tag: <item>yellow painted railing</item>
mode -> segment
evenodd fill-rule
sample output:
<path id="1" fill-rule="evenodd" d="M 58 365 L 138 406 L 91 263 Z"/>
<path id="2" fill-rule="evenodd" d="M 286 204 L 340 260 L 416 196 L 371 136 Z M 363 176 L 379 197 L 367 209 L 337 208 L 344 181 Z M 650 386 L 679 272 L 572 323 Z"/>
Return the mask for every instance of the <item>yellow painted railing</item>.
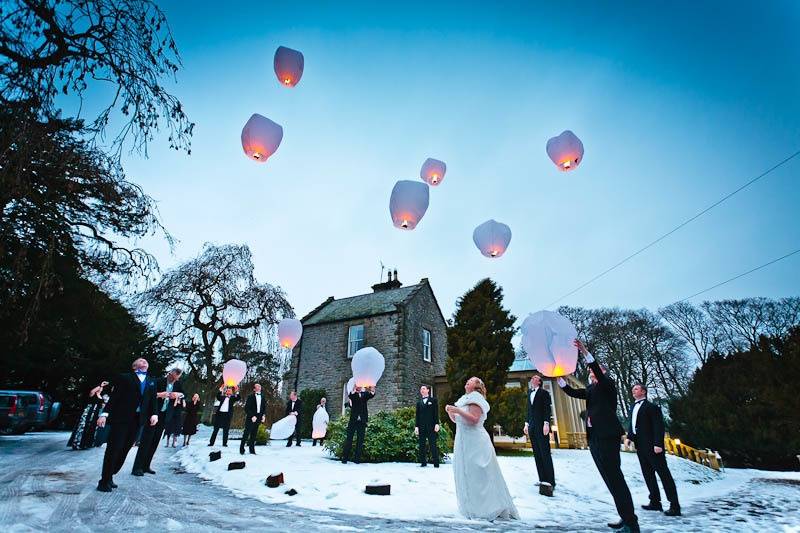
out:
<path id="1" fill-rule="evenodd" d="M 672 439 L 669 435 L 665 437 L 665 448 L 667 452 L 677 456 L 709 467 L 718 471 L 722 470 L 723 466 L 721 458 L 718 452 L 705 451 L 697 449 L 682 443 L 679 439 Z"/>

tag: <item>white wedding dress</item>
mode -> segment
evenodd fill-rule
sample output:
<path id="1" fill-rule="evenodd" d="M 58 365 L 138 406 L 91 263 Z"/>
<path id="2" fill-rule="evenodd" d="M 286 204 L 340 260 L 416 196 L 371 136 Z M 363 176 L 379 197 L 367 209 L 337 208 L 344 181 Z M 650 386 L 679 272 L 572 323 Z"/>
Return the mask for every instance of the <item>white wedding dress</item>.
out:
<path id="1" fill-rule="evenodd" d="M 468 518 L 492 520 L 501 519 L 519 519 L 519 514 L 514 504 L 500 469 L 490 437 L 483 426 L 490 408 L 485 398 L 476 390 L 461 397 L 455 405 L 466 410 L 469 404 L 474 404 L 480 407 L 482 411 L 481 417 L 477 424 L 470 424 L 460 416 L 456 415 L 456 431 L 453 458 L 453 470 L 459 511 Z"/>

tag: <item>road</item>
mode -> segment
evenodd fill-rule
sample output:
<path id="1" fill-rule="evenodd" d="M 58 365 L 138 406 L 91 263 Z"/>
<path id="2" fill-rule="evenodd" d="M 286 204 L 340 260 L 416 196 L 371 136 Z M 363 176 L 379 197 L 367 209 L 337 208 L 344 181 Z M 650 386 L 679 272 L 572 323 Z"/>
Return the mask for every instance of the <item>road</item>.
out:
<path id="1" fill-rule="evenodd" d="M 52 432 L 0 437 L 0 527 L 4 531 L 105 531 L 158 530 L 181 531 L 240 530 L 317 532 L 322 531 L 531 531 L 532 524 L 442 523 L 427 521 L 414 522 L 313 511 L 285 505 L 268 504 L 252 499 L 239 497 L 183 471 L 172 457 L 171 450 L 159 450 L 153 466 L 158 475 L 139 478 L 128 475 L 134 454 L 130 453 L 128 462 L 117 477 L 119 488 L 110 494 L 96 492 L 95 487 L 99 474 L 103 450 L 73 451 L 64 447 L 69 434 Z M 686 515 L 681 524 L 681 531 L 707 531 L 780 530 L 782 526 L 797 525 L 800 514 L 800 487 L 796 481 L 760 480 L 749 484 L 738 492 L 714 501 L 696 503 L 684 510 Z M 601 525 L 575 523 L 573 531 L 610 531 Z M 576 522 L 583 522 L 588 518 L 576 511 Z M 664 530 L 655 525 L 642 530 Z M 569 531 L 568 527 L 560 527 L 557 531 Z"/>

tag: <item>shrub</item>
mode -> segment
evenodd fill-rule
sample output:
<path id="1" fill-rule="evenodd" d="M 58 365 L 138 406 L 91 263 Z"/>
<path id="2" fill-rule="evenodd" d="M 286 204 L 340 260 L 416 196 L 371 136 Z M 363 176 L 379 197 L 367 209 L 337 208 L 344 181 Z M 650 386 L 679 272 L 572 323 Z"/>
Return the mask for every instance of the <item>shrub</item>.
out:
<path id="1" fill-rule="evenodd" d="M 268 429 L 266 428 L 265 424 L 260 424 L 257 433 L 255 443 L 258 445 L 270 445 L 269 437 L 270 433 Z"/>
<path id="2" fill-rule="evenodd" d="M 311 438 L 312 430 L 312 422 L 314 414 L 321 398 L 327 396 L 325 389 L 305 389 L 298 394 L 303 406 L 301 414 L 299 431 L 301 438 Z"/>
<path id="3" fill-rule="evenodd" d="M 415 408 L 407 407 L 388 412 L 380 412 L 370 416 L 366 430 L 362 462 L 418 462 L 418 438 L 414 435 L 415 415 Z M 338 459 L 342 458 L 348 420 L 348 416 L 343 416 L 329 424 L 325 444 L 325 448 Z M 442 422 L 438 436 L 438 446 L 442 463 L 447 459 L 448 454 L 452 453 L 453 439 L 452 434 L 447 426 Z"/>
<path id="4" fill-rule="evenodd" d="M 495 413 L 495 422 L 501 426 L 506 435 L 516 438 L 522 437 L 527 413 L 527 392 L 521 388 L 506 388 L 497 395 L 495 401 L 492 405 L 492 409 Z"/>

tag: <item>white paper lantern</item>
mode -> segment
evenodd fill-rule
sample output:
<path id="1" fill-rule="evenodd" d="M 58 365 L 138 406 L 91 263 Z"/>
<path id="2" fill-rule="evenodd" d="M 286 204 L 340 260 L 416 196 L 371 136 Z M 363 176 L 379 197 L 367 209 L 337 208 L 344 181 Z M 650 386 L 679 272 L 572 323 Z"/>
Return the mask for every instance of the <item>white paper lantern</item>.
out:
<path id="1" fill-rule="evenodd" d="M 546 147 L 547 154 L 560 170 L 565 171 L 573 170 L 579 165 L 583 158 L 584 152 L 584 148 L 580 139 L 571 130 L 566 130 L 559 135 L 548 140 Z"/>
<path id="2" fill-rule="evenodd" d="M 508 247 L 511 239 L 512 234 L 510 228 L 504 224 L 491 219 L 476 227 L 473 233 L 473 240 L 475 244 L 484 256 L 491 258 L 497 258 L 502 256 Z"/>
<path id="3" fill-rule="evenodd" d="M 316 410 L 312 420 L 312 439 L 320 439 L 326 437 L 327 429 L 329 422 L 329 415 L 324 407 L 321 407 Z"/>
<path id="4" fill-rule="evenodd" d="M 348 395 L 352 393 L 355 389 L 355 379 L 356 378 L 352 377 L 348 380 L 347 385 L 347 393 Z"/>
<path id="5" fill-rule="evenodd" d="M 273 423 L 273 424 L 270 430 L 270 439 L 280 440 L 282 439 L 286 439 L 293 435 L 297 421 L 297 417 L 290 414 L 283 418 Z"/>
<path id="6" fill-rule="evenodd" d="M 376 386 L 384 371 L 385 367 L 385 361 L 383 355 L 377 350 L 371 347 L 366 347 L 359 350 L 354 354 L 351 362 L 351 366 L 356 387 L 371 387 Z"/>
<path id="7" fill-rule="evenodd" d="M 420 171 L 420 178 L 431 186 L 438 186 L 443 181 L 446 171 L 446 164 L 442 161 L 436 159 L 428 158 L 423 164 Z"/>
<path id="8" fill-rule="evenodd" d="M 302 76 L 304 68 L 304 55 L 300 52 L 280 45 L 275 52 L 274 61 L 274 70 L 277 77 L 281 84 L 287 87 L 292 87 L 296 86 Z"/>
<path id="9" fill-rule="evenodd" d="M 247 365 L 243 361 L 235 359 L 230 359 L 223 364 L 223 376 L 224 384 L 229 387 L 237 386 L 245 376 L 247 369 Z"/>
<path id="10" fill-rule="evenodd" d="M 414 181 L 402 180 L 396 183 L 392 191 L 390 201 L 390 212 L 394 226 L 401 229 L 409 230 L 413 230 L 417 225 L 424 215 L 429 205 L 429 188 L 427 184 Z"/>
<path id="11" fill-rule="evenodd" d="M 247 122 L 242 130 L 241 137 L 242 146 L 245 153 L 252 160 L 263 163 L 276 152 L 282 140 L 283 134 L 283 128 L 279 125 L 271 120 L 259 114 L 253 114 Z"/>
<path id="12" fill-rule="evenodd" d="M 303 329 L 302 324 L 298 319 L 286 318 L 279 322 L 278 327 L 278 332 L 279 342 L 282 347 L 288 349 L 293 349 L 300 339 L 301 338 Z"/>
<path id="13" fill-rule="evenodd" d="M 564 376 L 574 372 L 577 364 L 578 351 L 574 344 L 578 332 L 570 321 L 558 313 L 544 310 L 529 315 L 522 324 L 522 345 L 535 368 L 544 375 L 550 377 Z"/>

